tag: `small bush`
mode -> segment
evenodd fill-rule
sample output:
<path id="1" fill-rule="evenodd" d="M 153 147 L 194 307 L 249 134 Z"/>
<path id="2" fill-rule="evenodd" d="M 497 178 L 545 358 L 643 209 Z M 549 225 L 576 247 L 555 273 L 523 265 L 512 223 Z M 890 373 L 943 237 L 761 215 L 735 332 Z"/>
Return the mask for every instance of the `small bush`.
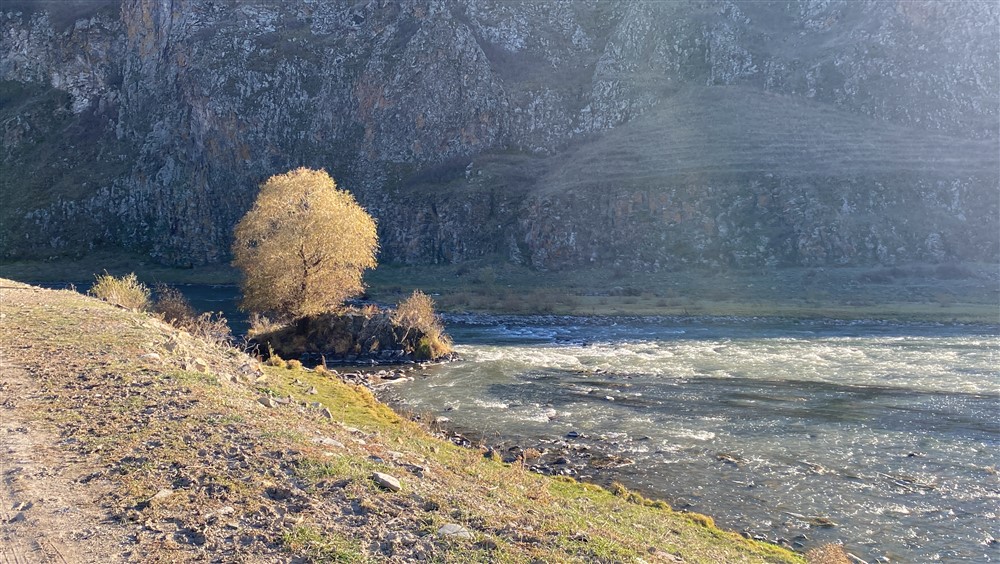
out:
<path id="1" fill-rule="evenodd" d="M 177 289 L 160 284 L 156 288 L 157 299 L 152 308 L 164 321 L 201 339 L 219 345 L 230 345 L 232 341 L 232 336 L 227 319 L 220 313 L 208 313 L 197 314 L 186 298 Z"/>
<path id="2" fill-rule="evenodd" d="M 196 317 L 196 313 L 186 298 L 177 289 L 159 283 L 155 288 L 156 300 L 153 306 L 153 311 L 158 314 L 165 321 L 179 327 L 190 325 Z"/>
<path id="3" fill-rule="evenodd" d="M 414 354 L 419 359 L 432 359 L 441 357 L 451 352 L 452 348 L 451 340 L 444 333 L 443 325 L 435 313 L 433 299 L 417 289 L 409 298 L 399 303 L 391 318 L 393 323 L 402 327 L 405 331 L 404 339 L 413 331 L 423 335 L 419 340 Z"/>
<path id="4" fill-rule="evenodd" d="M 714 520 L 712 518 L 702 514 L 696 513 L 685 513 L 685 517 L 695 524 L 707 528 L 714 528 L 715 526 Z"/>
<path id="5" fill-rule="evenodd" d="M 231 330 L 228 324 L 228 320 L 222 315 L 222 312 L 215 313 L 211 312 L 207 312 L 201 314 L 195 318 L 190 326 L 183 328 L 193 335 L 203 340 L 219 345 L 230 345 L 233 341 Z"/>
<path id="6" fill-rule="evenodd" d="M 272 352 L 272 353 L 267 359 L 264 364 L 268 366 L 283 368 L 289 368 L 288 363 L 278 355 Z"/>
<path id="7" fill-rule="evenodd" d="M 249 326 L 248 335 L 252 337 L 257 335 L 261 335 L 275 332 L 283 328 L 286 324 L 279 321 L 274 320 L 260 313 L 254 312 L 249 316 Z"/>
<path id="8" fill-rule="evenodd" d="M 149 308 L 151 292 L 148 287 L 139 281 L 133 272 L 118 279 L 106 272 L 104 274 L 95 276 L 96 282 L 87 293 L 111 304 L 128 309 L 141 311 Z"/>

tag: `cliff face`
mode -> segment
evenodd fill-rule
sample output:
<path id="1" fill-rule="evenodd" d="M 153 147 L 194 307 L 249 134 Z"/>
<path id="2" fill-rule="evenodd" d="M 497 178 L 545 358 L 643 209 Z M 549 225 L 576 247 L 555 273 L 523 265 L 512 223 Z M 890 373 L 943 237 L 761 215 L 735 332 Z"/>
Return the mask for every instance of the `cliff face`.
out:
<path id="1" fill-rule="evenodd" d="M 898 260 L 999 260 L 999 10 L 994 2 L 881 1 L 682 2 L 334 1 L 105 0 L 98 2 L 11 0 L 0 14 L 0 121 L 3 127 L 0 251 L 6 256 L 47 256 L 112 244 L 147 251 L 160 262 L 195 264 L 226 260 L 232 226 L 248 208 L 262 179 L 297 166 L 325 167 L 379 219 L 384 261 L 456 261 L 495 255 L 547 269 L 602 263 L 649 269 L 685 263 L 742 265 L 891 263 Z"/>

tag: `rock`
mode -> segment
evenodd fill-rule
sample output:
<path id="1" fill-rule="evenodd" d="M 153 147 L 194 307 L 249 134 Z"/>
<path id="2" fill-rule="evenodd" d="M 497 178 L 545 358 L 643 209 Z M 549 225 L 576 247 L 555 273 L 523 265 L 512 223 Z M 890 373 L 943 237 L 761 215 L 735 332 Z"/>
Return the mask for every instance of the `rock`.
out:
<path id="1" fill-rule="evenodd" d="M 434 419 L 434 423 L 437 424 L 441 424 L 446 423 L 451 421 L 449 417 L 439 416 Z"/>
<path id="2" fill-rule="evenodd" d="M 264 406 L 270 408 L 274 408 L 278 406 L 278 403 L 274 399 L 270 397 L 265 396 L 258 399 L 258 402 Z"/>
<path id="3" fill-rule="evenodd" d="M 372 479 L 376 484 L 385 489 L 395 492 L 401 491 L 401 485 L 398 479 L 390 475 L 378 472 L 374 472 L 372 475 Z"/>
<path id="4" fill-rule="evenodd" d="M 192 369 L 197 372 L 202 373 L 208 373 L 210 368 L 208 363 L 204 359 L 200 358 L 195 358 L 191 364 Z"/>
<path id="5" fill-rule="evenodd" d="M 161 361 L 161 357 L 159 354 L 155 353 L 148 353 L 141 356 L 140 355 L 140 359 L 148 360 L 157 362 Z"/>
<path id="6" fill-rule="evenodd" d="M 470 539 L 474 536 L 466 528 L 458 524 L 451 523 L 444 525 L 438 529 L 437 534 L 440 536 L 448 538 L 457 538 Z"/>
<path id="7" fill-rule="evenodd" d="M 564 436 L 568 439 L 575 439 L 580 437 L 582 435 L 576 431 L 570 431 Z"/>
<path id="8" fill-rule="evenodd" d="M 314 395 L 318 393 L 318 390 L 314 387 L 310 387 L 308 391 L 305 393 L 312 395 Z"/>
<path id="9" fill-rule="evenodd" d="M 150 502 L 162 500 L 167 498 L 174 494 L 174 490 L 167 488 L 160 490 L 150 498 Z"/>
<path id="10" fill-rule="evenodd" d="M 346 448 L 344 444 L 334 439 L 327 437 L 319 437 L 313 439 L 313 442 L 319 444 L 327 446 L 333 446 L 341 449 Z"/>
<path id="11" fill-rule="evenodd" d="M 331 411 L 326 407 L 322 407 L 322 409 L 320 409 L 320 414 L 327 419 L 333 420 L 333 415 Z"/>
<path id="12" fill-rule="evenodd" d="M 476 543 L 476 545 L 479 549 L 486 550 L 496 550 L 498 547 L 497 543 L 492 539 L 486 538 Z"/>

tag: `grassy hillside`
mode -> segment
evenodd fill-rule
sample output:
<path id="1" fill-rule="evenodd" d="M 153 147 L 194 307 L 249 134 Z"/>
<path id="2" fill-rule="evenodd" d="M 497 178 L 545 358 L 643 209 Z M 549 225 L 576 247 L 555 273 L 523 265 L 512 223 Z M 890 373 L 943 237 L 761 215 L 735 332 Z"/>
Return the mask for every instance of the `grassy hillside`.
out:
<path id="1" fill-rule="evenodd" d="M 706 517 L 673 511 L 623 490 L 612 493 L 592 486 L 542 477 L 438 439 L 378 403 L 368 391 L 315 372 L 261 366 L 234 350 L 213 347 L 143 314 L 121 310 L 70 291 L 48 291 L 0 279 L 0 383 L 4 481 L 0 488 L 5 558 L 161 562 L 200 560 L 267 562 L 286 560 L 334 561 L 557 562 L 802 562 L 801 556 L 716 529 Z M 398 492 L 375 484 L 375 471 L 396 477 Z"/>

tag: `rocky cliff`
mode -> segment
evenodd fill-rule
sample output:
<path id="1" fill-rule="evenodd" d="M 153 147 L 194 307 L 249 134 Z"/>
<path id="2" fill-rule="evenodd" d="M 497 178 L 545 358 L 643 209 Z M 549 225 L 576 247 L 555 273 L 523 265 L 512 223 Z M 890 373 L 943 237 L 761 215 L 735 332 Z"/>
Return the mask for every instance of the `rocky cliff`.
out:
<path id="1" fill-rule="evenodd" d="M 752 266 L 891 263 L 908 260 L 1000 260 L 1000 134 L 1000 10 L 995 2 L 801 0 L 773 2 L 439 1 L 203 0 L 8 0 L 0 9 L 0 120 L 2 124 L 0 249 L 5 257 L 60 255 L 109 245 L 141 250 L 166 263 L 197 264 L 226 260 L 232 227 L 248 208 L 262 179 L 297 166 L 325 167 L 379 219 L 384 261 L 433 262 L 499 257 L 545 269 L 595 263 L 649 269 L 687 264 Z"/>

